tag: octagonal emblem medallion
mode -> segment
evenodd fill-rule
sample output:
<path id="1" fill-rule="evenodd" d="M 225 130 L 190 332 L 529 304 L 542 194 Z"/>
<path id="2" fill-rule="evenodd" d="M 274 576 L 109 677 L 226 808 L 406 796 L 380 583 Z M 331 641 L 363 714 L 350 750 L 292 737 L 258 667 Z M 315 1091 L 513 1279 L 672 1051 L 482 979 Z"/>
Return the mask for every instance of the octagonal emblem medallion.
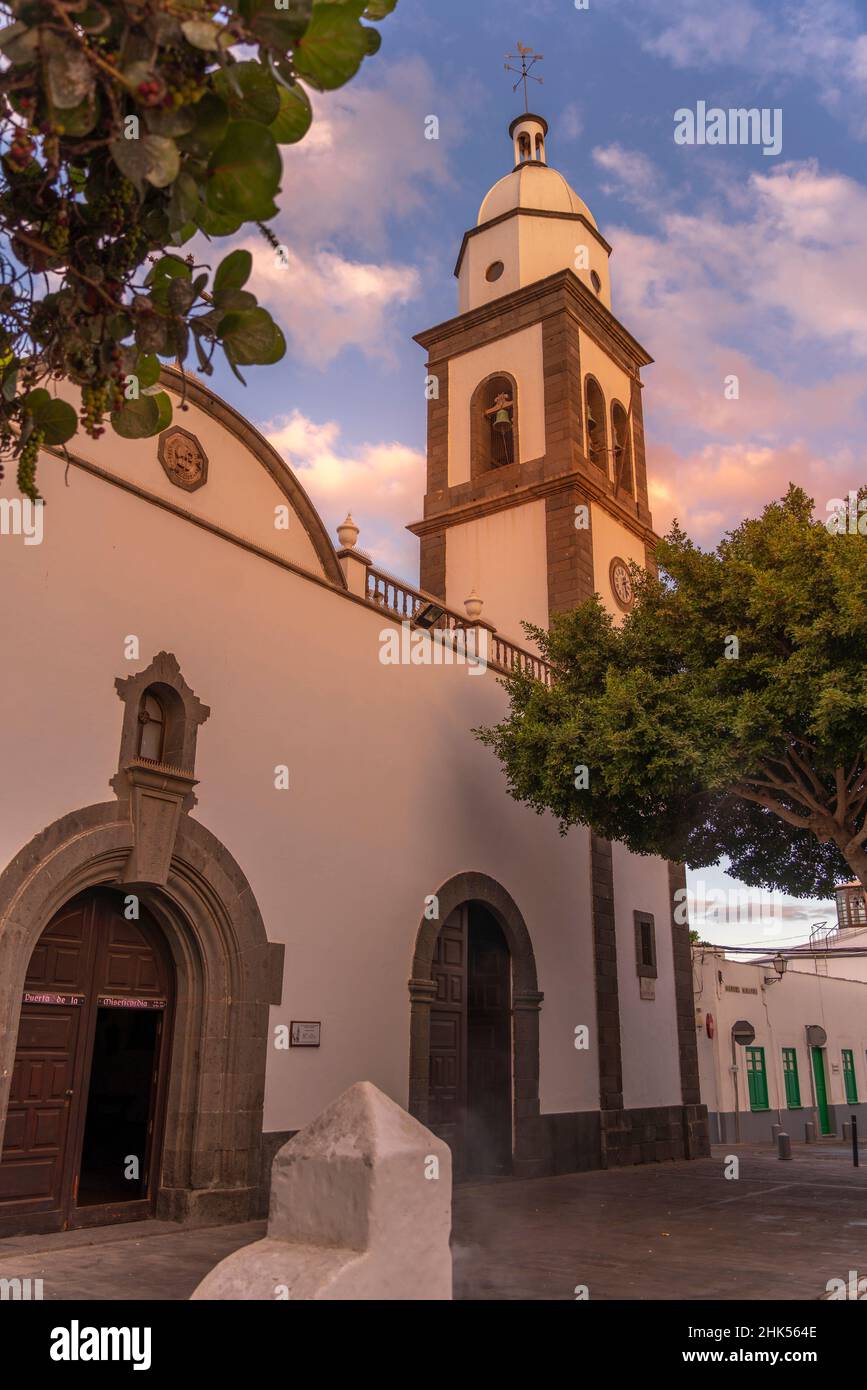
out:
<path id="1" fill-rule="evenodd" d="M 181 427 L 173 426 L 159 436 L 158 449 L 159 460 L 169 480 L 179 488 L 192 492 L 204 485 L 207 481 L 208 461 L 205 451 L 196 437 Z"/>

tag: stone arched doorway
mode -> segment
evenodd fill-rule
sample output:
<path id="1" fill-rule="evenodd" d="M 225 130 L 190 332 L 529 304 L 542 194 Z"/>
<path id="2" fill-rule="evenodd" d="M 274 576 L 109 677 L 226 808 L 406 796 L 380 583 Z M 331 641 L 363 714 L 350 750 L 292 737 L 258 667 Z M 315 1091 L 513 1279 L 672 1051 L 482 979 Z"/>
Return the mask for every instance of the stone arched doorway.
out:
<path id="1" fill-rule="evenodd" d="M 227 849 L 197 821 L 181 815 L 165 883 L 128 881 L 134 829 L 122 801 L 92 806 L 60 819 L 30 842 L 0 875 L 0 1139 L 4 1129 L 27 971 L 42 933 L 63 905 L 100 886 L 138 901 L 164 942 L 174 986 L 171 1064 L 165 1083 L 165 1118 L 160 1171 L 152 1202 L 158 1217 L 203 1222 L 246 1220 L 261 1209 L 261 1137 L 269 1005 L 281 1000 L 283 947 L 269 942 L 249 883 Z M 42 1224 L 25 1223 L 28 1229 L 57 1229 L 57 1214 L 43 1213 Z"/>
<path id="2" fill-rule="evenodd" d="M 436 894 L 437 917 L 421 919 L 409 985 L 411 1003 L 409 1112 L 442 1134 L 452 1146 L 458 1176 L 507 1172 L 528 1177 L 543 1171 L 539 1125 L 539 1012 L 542 1001 L 531 940 L 518 906 L 502 886 L 487 875 L 464 872 L 447 881 Z"/>
<path id="3" fill-rule="evenodd" d="M 94 888 L 77 895 L 54 915 L 34 948 L 26 975 L 0 1171 L 0 1225 L 76 1227 L 137 1219 L 153 1214 L 159 1185 L 175 993 L 175 970 L 161 932 L 147 909 L 135 899 L 108 888 Z"/>

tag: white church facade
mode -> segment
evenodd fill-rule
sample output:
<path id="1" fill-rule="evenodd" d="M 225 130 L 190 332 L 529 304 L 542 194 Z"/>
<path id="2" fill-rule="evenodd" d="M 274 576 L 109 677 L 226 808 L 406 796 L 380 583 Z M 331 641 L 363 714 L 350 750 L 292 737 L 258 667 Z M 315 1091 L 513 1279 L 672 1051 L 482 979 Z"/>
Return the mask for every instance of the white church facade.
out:
<path id="1" fill-rule="evenodd" d="M 672 900 L 684 870 L 535 815 L 509 798 L 500 765 L 472 730 L 498 721 L 507 705 L 499 677 L 521 661 L 551 678 L 522 635 L 521 619 L 542 625 L 596 590 L 615 615 L 632 603 L 627 562 L 651 563 L 654 538 L 647 497 L 639 370 L 651 360 L 611 312 L 607 245 L 587 208 L 546 160 L 546 122 L 528 114 L 513 124 L 514 168 L 489 193 L 458 259 L 459 315 L 418 336 L 428 355 L 428 470 L 417 589 L 378 570 L 346 526 L 336 546 L 291 470 L 252 425 L 198 380 L 164 369 L 177 422 L 158 440 L 76 437 L 68 460 L 45 450 L 38 471 L 45 502 L 42 544 L 0 536 L 3 586 L 0 867 L 0 1235 L 157 1216 L 199 1222 L 245 1219 L 263 1210 L 275 1150 L 355 1080 L 370 1080 L 452 1144 L 458 1176 L 540 1175 L 706 1153 L 706 1114 L 700 1103 L 688 928 L 673 921 Z"/>

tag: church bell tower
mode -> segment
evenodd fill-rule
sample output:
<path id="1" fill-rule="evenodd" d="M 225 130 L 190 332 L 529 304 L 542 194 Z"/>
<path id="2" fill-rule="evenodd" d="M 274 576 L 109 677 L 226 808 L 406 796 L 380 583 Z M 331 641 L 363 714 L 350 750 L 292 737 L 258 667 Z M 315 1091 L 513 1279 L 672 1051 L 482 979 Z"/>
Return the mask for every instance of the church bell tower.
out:
<path id="1" fill-rule="evenodd" d="M 612 313 L 608 245 L 586 204 L 548 162 L 548 122 L 527 111 L 508 128 L 514 166 L 484 197 L 476 225 L 464 235 L 455 270 L 459 297 L 459 315 L 416 336 L 428 355 L 429 396 L 426 494 L 423 519 L 409 527 L 421 542 L 421 587 L 460 612 L 473 590 L 484 600 L 482 616 L 505 636 L 523 643 L 522 619 L 546 628 L 553 613 L 570 609 L 596 590 L 616 617 L 633 603 L 627 563 L 650 564 L 654 540 L 647 493 L 640 370 L 653 360 Z"/>

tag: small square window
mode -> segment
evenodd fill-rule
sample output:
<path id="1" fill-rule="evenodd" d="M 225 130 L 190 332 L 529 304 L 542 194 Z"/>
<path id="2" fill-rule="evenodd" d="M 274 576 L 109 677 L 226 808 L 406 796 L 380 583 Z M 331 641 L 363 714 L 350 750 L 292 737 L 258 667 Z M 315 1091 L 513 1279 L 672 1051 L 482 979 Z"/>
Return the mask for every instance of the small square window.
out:
<path id="1" fill-rule="evenodd" d="M 645 912 L 635 911 L 634 918 L 637 974 L 644 979 L 656 979 L 658 974 L 657 966 L 654 915 Z"/>

